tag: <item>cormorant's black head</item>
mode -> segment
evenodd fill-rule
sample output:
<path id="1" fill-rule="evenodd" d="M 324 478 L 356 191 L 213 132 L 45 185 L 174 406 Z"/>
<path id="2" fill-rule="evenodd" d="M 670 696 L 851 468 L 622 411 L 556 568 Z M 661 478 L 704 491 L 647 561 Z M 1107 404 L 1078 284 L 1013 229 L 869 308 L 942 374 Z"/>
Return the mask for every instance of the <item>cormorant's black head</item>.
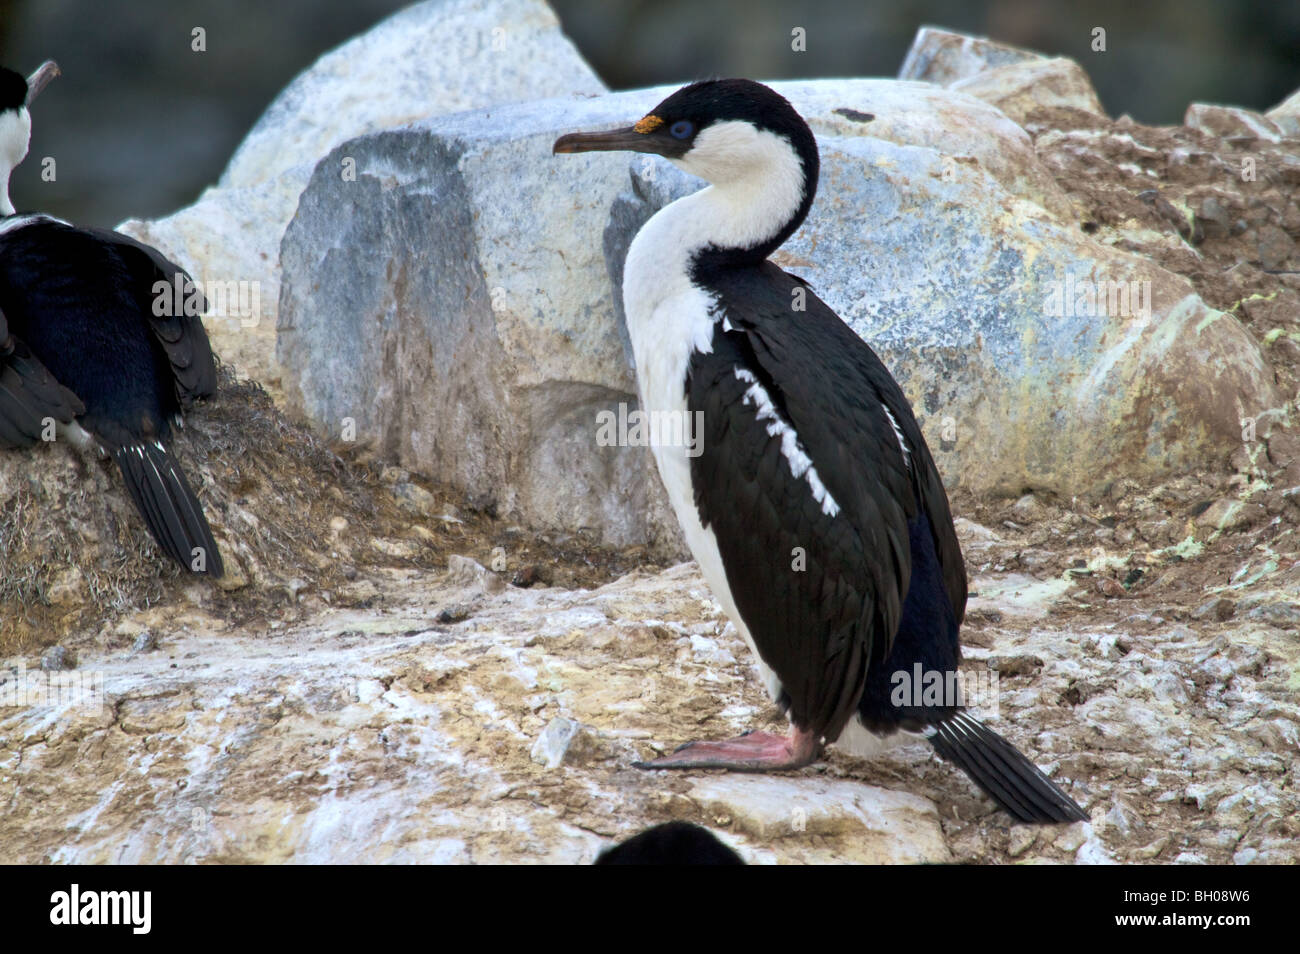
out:
<path id="1" fill-rule="evenodd" d="M 29 106 L 49 82 L 60 75 L 60 69 L 54 61 L 48 60 L 43 63 L 26 80 L 20 73 L 0 66 L 0 113 L 12 110 L 16 112 Z"/>
<path id="2" fill-rule="evenodd" d="M 21 74 L 7 68 L 0 67 L 0 113 L 11 110 L 15 111 L 26 106 L 28 87 L 27 81 Z"/>
<path id="3" fill-rule="evenodd" d="M 673 93 L 631 127 L 607 132 L 578 133 L 561 136 L 552 147 L 555 153 L 625 150 L 662 155 L 691 173 L 720 185 L 748 177 L 755 172 L 780 175 L 781 151 L 797 161 L 809 203 L 815 191 L 818 171 L 817 147 L 811 130 L 786 99 L 762 84 L 745 78 L 696 82 Z"/>

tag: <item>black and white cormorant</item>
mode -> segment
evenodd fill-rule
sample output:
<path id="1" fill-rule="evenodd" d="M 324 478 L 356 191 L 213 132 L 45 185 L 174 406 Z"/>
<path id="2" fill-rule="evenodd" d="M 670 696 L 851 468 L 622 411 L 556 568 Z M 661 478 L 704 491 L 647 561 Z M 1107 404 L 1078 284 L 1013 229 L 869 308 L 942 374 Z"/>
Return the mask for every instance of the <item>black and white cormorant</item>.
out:
<path id="1" fill-rule="evenodd" d="M 968 714 L 952 698 L 891 701 L 894 673 L 955 673 L 967 593 L 964 565 L 943 484 L 906 396 L 877 356 L 803 281 L 766 260 L 802 224 L 813 202 L 820 165 L 811 129 L 785 99 L 760 83 L 736 79 L 695 83 L 675 92 L 630 128 L 565 135 L 555 142 L 554 153 L 618 150 L 657 154 L 712 185 L 663 208 L 638 231 L 624 268 L 624 303 L 643 409 L 703 422 L 694 447 L 653 444 L 655 460 L 686 540 L 715 596 L 757 658 L 769 691 L 793 723 L 789 737 L 754 732 L 726 742 L 692 742 L 644 768 L 717 767 L 751 772 L 795 768 L 815 760 L 823 743 L 836 742 L 861 755 L 877 750 L 876 739 L 904 730 L 922 733 L 1011 815 L 1023 822 L 1085 821 L 1089 816 L 1013 746 Z"/>
<path id="2" fill-rule="evenodd" d="M 114 231 L 76 227 L 48 215 L 16 214 L 8 195 L 9 175 L 28 153 L 31 124 L 28 105 L 59 70 L 49 61 L 28 78 L 0 67 L 0 448 L 24 448 L 55 435 L 82 447 L 93 447 L 115 458 L 133 500 L 161 550 L 189 571 L 220 577 L 223 562 L 200 504 L 167 447 L 172 421 L 197 398 L 215 393 L 216 370 L 209 342 L 197 312 L 203 308 L 189 275 L 154 249 Z"/>

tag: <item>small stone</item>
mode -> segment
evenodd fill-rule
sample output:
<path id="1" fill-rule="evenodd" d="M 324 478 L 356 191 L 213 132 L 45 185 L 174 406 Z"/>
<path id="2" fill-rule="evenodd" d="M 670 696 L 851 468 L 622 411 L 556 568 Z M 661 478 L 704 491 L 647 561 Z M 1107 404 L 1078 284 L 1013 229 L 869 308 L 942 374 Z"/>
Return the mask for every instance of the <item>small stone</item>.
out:
<path id="1" fill-rule="evenodd" d="M 1283 229 L 1274 225 L 1266 225 L 1259 228 L 1256 237 L 1260 264 L 1263 269 L 1270 271 L 1277 271 L 1286 269 L 1296 249 L 1295 243 Z"/>
<path id="2" fill-rule="evenodd" d="M 1197 103 L 1191 103 L 1185 112 L 1184 125 L 1216 138 L 1235 139 L 1256 139 L 1268 142 L 1279 142 L 1282 132 L 1271 119 L 1259 113 L 1239 107 Z"/>
<path id="3" fill-rule="evenodd" d="M 1074 853 L 1092 836 L 1093 832 L 1091 824 L 1086 822 L 1076 822 L 1065 827 L 1053 842 L 1054 847 L 1062 851 Z"/>
<path id="4" fill-rule="evenodd" d="M 1097 589 L 1103 595 L 1109 598 L 1123 598 L 1128 596 L 1128 592 L 1121 583 L 1111 578 L 1107 577 L 1097 580 Z"/>
<path id="5" fill-rule="evenodd" d="M 458 623 L 468 618 L 470 614 L 469 608 L 463 604 L 457 604 L 452 606 L 446 607 L 439 611 L 436 617 L 437 621 L 442 624 L 453 624 Z"/>
<path id="6" fill-rule="evenodd" d="M 1254 608 L 1247 614 L 1250 618 L 1264 621 L 1281 629 L 1291 629 L 1300 626 L 1300 606 L 1289 602 L 1275 601 Z"/>
<path id="7" fill-rule="evenodd" d="M 1191 614 L 1192 619 L 1225 621 L 1231 619 L 1236 611 L 1236 604 L 1233 600 L 1221 597 L 1215 597 L 1198 606 Z"/>
<path id="8" fill-rule="evenodd" d="M 1098 865 L 1112 865 L 1117 864 L 1116 860 L 1107 852 L 1101 840 L 1094 834 L 1086 840 L 1078 849 L 1075 856 L 1075 864 Z"/>
<path id="9" fill-rule="evenodd" d="M 157 649 L 158 643 L 156 636 L 150 630 L 146 630 L 139 633 L 134 640 L 132 647 L 132 652 L 136 653 L 149 652 Z"/>
<path id="10" fill-rule="evenodd" d="M 1036 841 L 1038 830 L 1036 826 L 1028 825 L 1017 825 L 1011 827 L 1009 834 L 1008 853 L 1011 857 L 1017 857 L 1025 853 Z"/>
<path id="11" fill-rule="evenodd" d="M 517 571 L 512 579 L 512 585 L 522 588 L 528 588 L 540 583 L 545 583 L 542 571 L 536 564 L 531 564 L 527 566 L 522 567 Z"/>
<path id="12" fill-rule="evenodd" d="M 390 557 L 403 560 L 410 560 L 419 556 L 420 548 L 414 541 L 386 538 L 375 538 L 371 540 L 372 548 Z"/>
<path id="13" fill-rule="evenodd" d="M 417 539 L 423 544 L 431 546 L 437 543 L 438 537 L 426 527 L 418 523 L 413 525 L 408 529 L 411 536 Z"/>
<path id="14" fill-rule="evenodd" d="M 77 665 L 77 658 L 75 652 L 61 645 L 54 645 L 46 649 L 42 654 L 40 662 L 40 668 L 45 671 L 65 671 L 75 669 Z"/>
<path id="15" fill-rule="evenodd" d="M 493 573 L 471 558 L 461 555 L 452 554 L 448 559 L 449 582 L 454 585 L 470 588 L 477 588 L 488 593 L 496 593 L 505 589 L 505 581 L 498 575 Z"/>
<path id="16" fill-rule="evenodd" d="M 562 717 L 556 717 L 550 721 L 535 742 L 530 752 L 531 759 L 551 771 L 563 764 L 581 765 L 609 755 L 609 748 L 592 729 L 578 722 Z"/>
<path id="17" fill-rule="evenodd" d="M 76 566 L 69 566 L 58 572 L 46 592 L 46 596 L 51 606 L 70 606 L 83 602 L 87 593 L 86 581 L 81 571 Z"/>
<path id="18" fill-rule="evenodd" d="M 1045 508 L 1032 493 L 1021 496 L 1009 509 L 1013 520 L 1021 524 L 1032 524 L 1042 519 L 1045 514 Z"/>
<path id="19" fill-rule="evenodd" d="M 1242 501 L 1224 498 L 1215 501 L 1196 518 L 1196 525 L 1204 529 L 1227 531 L 1239 529 L 1249 525 L 1252 515 L 1249 509 Z"/>
<path id="20" fill-rule="evenodd" d="M 394 485 L 393 490 L 399 508 L 409 513 L 425 517 L 433 516 L 439 508 L 436 496 L 418 485 L 408 481 L 404 481 Z"/>
<path id="21" fill-rule="evenodd" d="M 238 560 L 229 558 L 224 561 L 224 575 L 216 581 L 218 587 L 225 592 L 234 592 L 247 587 L 250 583 L 250 579 Z"/>

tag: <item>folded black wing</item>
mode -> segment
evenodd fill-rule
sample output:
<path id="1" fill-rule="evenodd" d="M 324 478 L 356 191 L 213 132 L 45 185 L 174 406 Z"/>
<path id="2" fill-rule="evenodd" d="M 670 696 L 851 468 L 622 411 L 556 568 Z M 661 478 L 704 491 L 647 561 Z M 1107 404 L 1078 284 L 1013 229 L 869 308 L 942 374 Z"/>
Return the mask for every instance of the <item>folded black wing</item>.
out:
<path id="1" fill-rule="evenodd" d="M 809 434 L 809 442 L 839 445 L 846 466 L 870 465 L 882 478 L 881 493 L 904 504 L 909 520 L 919 508 L 928 518 L 950 605 L 958 625 L 963 621 L 967 596 L 965 566 L 942 479 L 906 395 L 874 351 L 808 288 L 802 286 L 804 311 L 793 311 L 794 290 L 805 283 L 767 262 L 763 268 L 765 283 L 774 290 L 770 314 L 744 326 L 753 339 L 757 359 L 772 376 L 811 375 L 823 378 L 823 386 L 793 389 L 787 400 L 792 413 Z M 869 431 L 874 441 L 854 457 L 853 441 Z M 881 423 L 880 406 L 889 412 L 886 420 L 894 442 L 879 440 L 886 432 Z M 850 418 L 859 429 L 845 434 L 838 429 Z M 896 440 L 900 433 L 907 449 L 905 457 Z"/>
<path id="2" fill-rule="evenodd" d="M 869 666 L 887 659 L 912 574 L 908 524 L 922 507 L 929 516 L 949 598 L 959 621 L 965 611 L 966 577 L 942 482 L 904 394 L 872 350 L 821 301 L 803 288 L 804 311 L 793 310 L 797 280 L 771 265 L 709 277 L 723 319 L 715 326 L 712 351 L 693 355 L 687 382 L 688 409 L 701 415 L 700 453 L 691 466 L 701 522 L 714 529 L 734 600 L 764 662 L 779 676 L 791 718 L 798 725 L 834 739 L 854 712 Z"/>
<path id="3" fill-rule="evenodd" d="M 61 385 L 20 339 L 11 334 L 4 313 L 0 310 L 0 448 L 17 448 L 31 446 L 46 436 L 47 423 L 52 420 L 64 424 L 70 423 L 86 409 L 72 391 Z"/>
<path id="4" fill-rule="evenodd" d="M 209 340 L 199 314 L 206 309 L 206 303 L 189 274 L 154 248 L 116 231 L 92 228 L 85 231 L 112 247 L 126 264 L 132 280 L 134 294 L 143 315 L 147 316 L 152 332 L 164 351 L 172 369 L 178 401 L 187 409 L 196 398 L 211 396 L 216 390 L 215 363 Z"/>

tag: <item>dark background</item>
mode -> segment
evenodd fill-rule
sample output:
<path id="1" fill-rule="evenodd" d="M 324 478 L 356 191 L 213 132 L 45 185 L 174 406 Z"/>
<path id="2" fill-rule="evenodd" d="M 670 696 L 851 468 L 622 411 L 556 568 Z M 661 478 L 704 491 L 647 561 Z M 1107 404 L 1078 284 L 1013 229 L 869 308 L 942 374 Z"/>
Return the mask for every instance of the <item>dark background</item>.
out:
<path id="1" fill-rule="evenodd" d="M 1268 109 L 1300 86 L 1300 3 L 1295 0 L 1104 0 L 1087 4 L 1062 0 L 831 0 L 803 3 L 768 0 L 552 0 L 568 34 L 609 86 L 618 89 L 733 74 L 763 78 L 895 75 L 919 25 L 934 24 L 1075 58 L 1088 71 L 1108 112 L 1150 123 L 1179 123 L 1189 101 L 1208 101 Z M 59 164 L 56 183 L 41 183 L 37 161 L 25 163 L 14 175 L 10 196 L 20 210 L 39 208 L 86 224 L 112 226 L 128 216 L 157 217 L 188 203 L 217 178 L 237 143 L 278 91 L 317 56 L 407 4 L 395 0 L 0 0 L 0 62 L 27 74 L 46 58 L 58 59 L 65 72 L 38 101 L 34 117 L 33 157 L 53 155 Z M 207 53 L 190 52 L 190 30 L 197 25 L 207 29 Z M 807 30 L 807 53 L 790 51 L 791 28 Z M 1106 28 L 1107 52 L 1091 52 L 1091 30 Z"/>

